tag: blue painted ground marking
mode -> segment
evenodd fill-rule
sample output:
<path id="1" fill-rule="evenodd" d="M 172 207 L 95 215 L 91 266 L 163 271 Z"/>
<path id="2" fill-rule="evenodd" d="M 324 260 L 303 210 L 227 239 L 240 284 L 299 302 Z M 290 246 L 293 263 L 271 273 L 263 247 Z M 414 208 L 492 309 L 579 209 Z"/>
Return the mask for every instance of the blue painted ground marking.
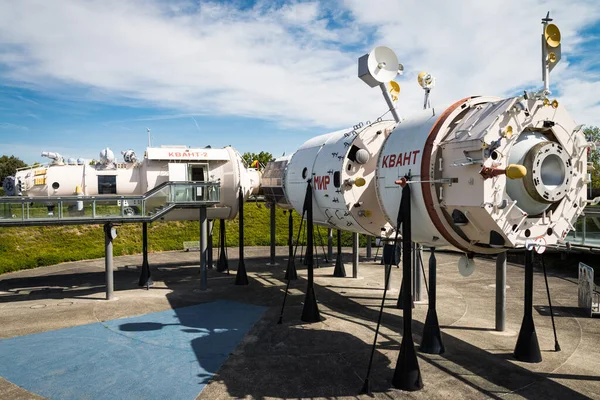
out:
<path id="1" fill-rule="evenodd" d="M 228 301 L 219 301 L 134 317 L 109 321 L 7 339 L 0 340 L 0 376 L 13 383 L 39 395 L 53 399 L 193 399 L 197 396 L 247 332 L 264 313 L 266 308 Z"/>

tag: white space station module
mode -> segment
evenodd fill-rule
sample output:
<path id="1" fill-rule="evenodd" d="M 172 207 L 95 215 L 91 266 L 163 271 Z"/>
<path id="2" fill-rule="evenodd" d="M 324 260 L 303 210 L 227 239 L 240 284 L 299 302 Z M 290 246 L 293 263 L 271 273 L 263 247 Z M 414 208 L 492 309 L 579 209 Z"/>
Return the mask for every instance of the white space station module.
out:
<path id="1" fill-rule="evenodd" d="M 246 200 L 250 194 L 258 192 L 260 181 L 259 171 L 254 168 L 247 168 L 240 154 L 230 146 L 223 148 L 191 148 L 184 146 L 167 146 L 163 147 L 148 147 L 142 160 L 138 160 L 136 154 L 132 150 L 122 151 L 123 161 L 118 163 L 114 154 L 108 147 L 100 151 L 100 161 L 93 166 L 81 159 L 64 159 L 57 153 L 45 152 L 41 155 L 52 160 L 48 165 L 33 167 L 19 170 L 15 176 L 5 181 L 5 189 L 9 189 L 7 195 L 19 195 L 33 197 L 54 197 L 79 195 L 96 197 L 122 195 L 142 195 L 166 182 L 220 182 L 220 203 L 214 207 L 207 208 L 207 218 L 212 219 L 232 219 L 237 215 L 239 204 L 238 199 L 240 187 Z M 181 208 L 172 210 L 164 216 L 164 220 L 198 220 L 197 210 Z M 136 204 L 128 204 L 127 213 L 136 213 Z"/>
<path id="2" fill-rule="evenodd" d="M 462 99 L 450 105 L 429 108 L 429 94 L 436 80 L 424 72 L 417 78 L 425 93 L 424 110 L 410 117 L 399 119 L 393 101 L 400 88 L 393 80 L 403 69 L 393 51 L 386 47 L 379 47 L 359 59 L 359 77 L 372 87 L 380 86 L 394 118 L 390 121 L 379 119 L 308 140 L 293 155 L 280 158 L 269 164 L 263 173 L 262 188 L 269 200 L 284 208 L 293 208 L 301 214 L 308 179 L 313 185 L 313 213 L 315 223 L 329 227 L 377 236 L 392 237 L 395 231 L 402 190 L 400 184 L 406 181 L 411 187 L 413 241 L 429 247 L 451 246 L 467 253 L 490 254 L 535 243 L 539 247 L 554 246 L 563 240 L 588 202 L 586 194 L 588 149 L 592 146 L 562 104 L 549 98 L 548 75 L 560 58 L 560 33 L 555 25 L 547 24 L 543 36 L 544 89 L 510 98 L 475 96 Z M 389 88 L 384 84 L 392 80 Z"/>

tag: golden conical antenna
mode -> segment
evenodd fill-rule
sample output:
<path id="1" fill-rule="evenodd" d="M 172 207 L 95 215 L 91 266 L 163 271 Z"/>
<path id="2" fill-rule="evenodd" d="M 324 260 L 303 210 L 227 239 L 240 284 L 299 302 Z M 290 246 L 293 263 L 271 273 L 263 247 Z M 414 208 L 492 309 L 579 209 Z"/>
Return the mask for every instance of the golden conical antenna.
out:
<path id="1" fill-rule="evenodd" d="M 555 63 L 557 61 L 557 57 L 555 53 L 554 52 L 550 52 L 548 56 L 548 61 L 551 63 Z"/>
<path id="2" fill-rule="evenodd" d="M 428 74 L 427 73 L 423 71 L 418 74 L 418 82 L 420 86 L 423 86 L 423 81 L 424 77 Z"/>
<path id="3" fill-rule="evenodd" d="M 559 28 L 554 24 L 549 24 L 545 27 L 544 31 L 544 35 L 546 42 L 549 46 L 554 48 L 559 46 L 561 42 L 561 34 Z"/>
<path id="4" fill-rule="evenodd" d="M 393 101 L 397 101 L 399 93 L 400 93 L 400 87 L 398 83 L 394 81 L 390 81 L 388 85 L 389 85 L 389 89 L 388 90 Z"/>

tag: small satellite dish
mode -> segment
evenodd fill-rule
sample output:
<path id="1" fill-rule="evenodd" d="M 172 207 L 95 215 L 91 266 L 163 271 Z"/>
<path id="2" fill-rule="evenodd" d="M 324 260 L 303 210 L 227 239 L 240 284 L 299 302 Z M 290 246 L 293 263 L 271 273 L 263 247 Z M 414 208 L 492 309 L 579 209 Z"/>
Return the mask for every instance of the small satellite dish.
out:
<path id="1" fill-rule="evenodd" d="M 398 75 L 399 69 L 399 63 L 396 55 L 390 47 L 382 46 L 377 46 L 369 54 L 367 64 L 369 72 L 374 79 L 381 83 L 385 83 L 393 80 Z"/>
<path id="2" fill-rule="evenodd" d="M 459 258 L 458 265 L 458 269 L 461 276 L 466 277 L 470 276 L 474 271 L 475 267 L 475 263 L 473 259 L 465 255 L 463 255 Z"/>
<path id="3" fill-rule="evenodd" d="M 391 98 L 392 96 L 393 101 L 396 101 L 400 92 L 400 87 L 398 83 L 394 81 L 390 81 L 389 83 L 389 87 L 388 91 L 389 91 Z"/>
<path id="4" fill-rule="evenodd" d="M 398 64 L 398 73 L 399 75 L 403 75 L 404 71 L 404 67 L 402 63 Z"/>
<path id="5" fill-rule="evenodd" d="M 546 41 L 548 45 L 549 46 L 554 48 L 559 46 L 561 42 L 561 34 L 559 29 L 557 25 L 553 24 L 549 24 L 545 27 L 544 32 L 544 36 Z"/>

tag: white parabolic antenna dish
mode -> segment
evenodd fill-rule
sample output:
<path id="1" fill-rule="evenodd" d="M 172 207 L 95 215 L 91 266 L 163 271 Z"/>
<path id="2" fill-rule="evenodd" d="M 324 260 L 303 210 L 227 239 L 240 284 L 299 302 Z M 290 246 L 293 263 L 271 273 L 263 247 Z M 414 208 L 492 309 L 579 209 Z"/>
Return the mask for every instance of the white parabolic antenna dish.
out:
<path id="1" fill-rule="evenodd" d="M 458 265 L 458 269 L 461 276 L 466 277 L 470 276 L 474 271 L 475 267 L 475 263 L 473 259 L 469 258 L 465 255 L 464 255 L 459 258 Z"/>
<path id="2" fill-rule="evenodd" d="M 369 54 L 367 62 L 368 69 L 373 78 L 379 82 L 386 83 L 394 79 L 398 75 L 399 67 L 398 59 L 393 50 L 385 46 L 377 46 Z"/>

